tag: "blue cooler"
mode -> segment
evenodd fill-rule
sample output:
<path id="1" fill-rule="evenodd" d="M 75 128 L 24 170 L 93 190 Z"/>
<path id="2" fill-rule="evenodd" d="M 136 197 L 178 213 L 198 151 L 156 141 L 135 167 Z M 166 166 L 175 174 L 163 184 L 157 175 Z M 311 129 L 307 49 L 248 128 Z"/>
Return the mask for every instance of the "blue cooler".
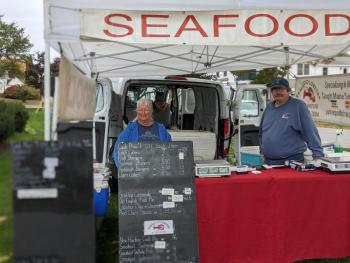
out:
<path id="1" fill-rule="evenodd" d="M 99 180 L 94 182 L 94 206 L 95 216 L 106 216 L 108 211 L 109 191 L 108 181 L 101 181 Z"/>
<path id="2" fill-rule="evenodd" d="M 263 163 L 260 158 L 259 146 L 249 146 L 245 147 L 241 147 L 240 152 L 240 161 L 241 165 L 257 166 L 261 166 Z"/>

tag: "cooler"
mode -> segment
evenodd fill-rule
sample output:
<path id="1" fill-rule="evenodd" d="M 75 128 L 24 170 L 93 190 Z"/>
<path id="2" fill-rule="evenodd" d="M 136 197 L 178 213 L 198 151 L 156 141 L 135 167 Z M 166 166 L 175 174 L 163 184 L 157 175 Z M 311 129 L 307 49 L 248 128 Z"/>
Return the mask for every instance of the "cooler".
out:
<path id="1" fill-rule="evenodd" d="M 206 131 L 201 131 L 181 130 L 168 130 L 171 136 L 173 141 L 193 141 L 193 148 L 194 160 L 212 160 L 215 158 L 216 148 L 216 137 L 215 133 Z"/>
<path id="2" fill-rule="evenodd" d="M 260 158 L 259 146 L 247 146 L 245 147 L 241 147 L 240 150 L 240 159 L 241 165 L 259 166 L 263 164 Z"/>
<path id="3" fill-rule="evenodd" d="M 106 216 L 108 211 L 109 192 L 109 188 L 108 181 L 104 175 L 105 174 L 95 174 L 94 177 L 94 195 L 93 193 L 94 199 L 94 208 L 95 216 Z"/>

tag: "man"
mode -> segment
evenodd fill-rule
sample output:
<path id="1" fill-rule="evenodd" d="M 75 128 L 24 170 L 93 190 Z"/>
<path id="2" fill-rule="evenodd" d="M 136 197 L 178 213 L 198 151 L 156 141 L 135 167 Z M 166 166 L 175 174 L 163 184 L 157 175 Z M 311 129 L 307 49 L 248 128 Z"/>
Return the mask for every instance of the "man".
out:
<path id="1" fill-rule="evenodd" d="M 154 121 L 152 116 L 153 108 L 152 101 L 144 99 L 140 99 L 137 103 L 137 107 L 136 110 L 137 114 L 136 121 L 130 122 L 124 131 L 119 135 L 114 148 L 114 161 L 117 167 L 119 166 L 118 153 L 118 143 L 124 142 L 161 141 L 167 142 L 171 141 L 171 135 L 167 131 L 163 125 Z"/>
<path id="2" fill-rule="evenodd" d="M 304 161 L 304 153 L 308 147 L 312 152 L 314 160 L 323 156 L 323 151 L 319 134 L 306 105 L 303 101 L 290 97 L 289 94 L 291 90 L 288 81 L 283 78 L 277 78 L 272 83 L 271 90 L 273 101 L 267 105 L 262 117 L 259 133 L 261 158 L 266 163 L 272 165 L 280 165 L 285 163 L 285 161 Z"/>
<path id="3" fill-rule="evenodd" d="M 170 126 L 170 115 L 171 117 L 170 107 L 166 101 L 166 96 L 164 92 L 156 92 L 155 100 L 153 104 L 153 116 L 154 120 L 162 124 L 167 128 L 171 127 Z"/>

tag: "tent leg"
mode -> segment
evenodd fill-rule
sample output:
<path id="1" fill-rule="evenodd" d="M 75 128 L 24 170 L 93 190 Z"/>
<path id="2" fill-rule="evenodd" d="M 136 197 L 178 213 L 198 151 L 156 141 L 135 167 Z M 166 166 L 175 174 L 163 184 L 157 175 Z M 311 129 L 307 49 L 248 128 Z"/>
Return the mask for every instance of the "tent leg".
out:
<path id="1" fill-rule="evenodd" d="M 50 88 L 50 47 L 48 42 L 46 42 L 45 45 L 45 50 L 44 71 L 44 137 L 45 141 L 49 141 L 50 139 Z"/>

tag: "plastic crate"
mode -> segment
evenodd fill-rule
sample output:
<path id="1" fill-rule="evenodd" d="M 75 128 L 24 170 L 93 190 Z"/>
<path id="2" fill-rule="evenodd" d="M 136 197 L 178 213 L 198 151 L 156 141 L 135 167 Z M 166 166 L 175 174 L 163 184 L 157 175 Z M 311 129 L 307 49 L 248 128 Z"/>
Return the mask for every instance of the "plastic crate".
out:
<path id="1" fill-rule="evenodd" d="M 251 146 L 247 147 L 241 147 L 240 155 L 240 159 L 241 165 L 259 166 L 263 164 L 260 158 L 259 147 L 257 146 Z"/>

